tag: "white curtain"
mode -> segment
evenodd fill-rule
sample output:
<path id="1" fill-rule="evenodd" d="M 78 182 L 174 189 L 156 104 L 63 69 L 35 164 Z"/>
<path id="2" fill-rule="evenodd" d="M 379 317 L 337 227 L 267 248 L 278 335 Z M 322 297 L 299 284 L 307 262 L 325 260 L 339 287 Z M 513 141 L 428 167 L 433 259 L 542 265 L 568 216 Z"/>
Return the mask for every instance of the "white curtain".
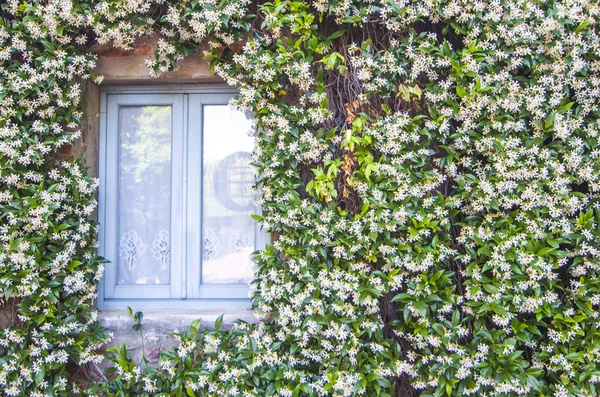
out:
<path id="1" fill-rule="evenodd" d="M 172 127 L 170 106 L 132 106 L 120 108 L 119 133 L 119 194 L 118 207 L 119 243 L 118 284 L 170 284 L 170 254 L 171 164 L 171 143 Z"/>

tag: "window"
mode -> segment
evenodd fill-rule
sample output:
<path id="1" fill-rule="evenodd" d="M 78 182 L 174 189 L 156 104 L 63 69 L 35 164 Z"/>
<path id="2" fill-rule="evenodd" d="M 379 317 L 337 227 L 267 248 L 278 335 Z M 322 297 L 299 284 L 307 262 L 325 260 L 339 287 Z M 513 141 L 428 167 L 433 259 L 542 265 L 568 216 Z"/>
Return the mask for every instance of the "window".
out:
<path id="1" fill-rule="evenodd" d="M 102 92 L 101 106 L 102 112 L 100 143 L 100 175 L 101 181 L 99 203 L 100 237 L 100 254 L 109 260 L 100 289 L 99 308 L 123 308 L 132 304 L 156 308 L 249 306 L 248 285 L 253 277 L 251 253 L 265 245 L 263 236 L 250 216 L 256 212 L 252 188 L 254 177 L 250 154 L 253 146 L 252 123 L 243 113 L 229 108 L 226 104 L 233 95 L 219 89 L 158 91 L 150 87 L 131 89 L 108 89 Z"/>

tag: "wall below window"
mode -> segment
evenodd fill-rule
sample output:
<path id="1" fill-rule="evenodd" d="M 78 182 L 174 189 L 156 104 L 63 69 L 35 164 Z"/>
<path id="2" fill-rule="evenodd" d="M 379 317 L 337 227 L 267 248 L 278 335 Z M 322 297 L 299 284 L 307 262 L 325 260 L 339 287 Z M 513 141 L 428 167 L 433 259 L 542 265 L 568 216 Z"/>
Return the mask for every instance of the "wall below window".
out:
<path id="1" fill-rule="evenodd" d="M 180 333 L 185 331 L 193 321 L 200 319 L 202 327 L 213 326 L 220 313 L 216 310 L 183 310 L 143 310 L 142 330 L 144 337 L 144 352 L 146 357 L 152 364 L 157 361 L 159 351 L 168 348 L 174 347 L 177 343 L 176 339 L 169 335 L 174 332 Z M 138 362 L 142 356 L 142 335 L 132 329 L 133 322 L 126 310 L 121 311 L 101 311 L 99 318 L 100 325 L 114 333 L 114 339 L 109 346 L 125 343 L 131 356 Z M 234 312 L 230 312 L 224 315 L 222 329 L 229 329 L 237 319 L 249 322 L 257 322 L 253 310 L 240 310 Z"/>

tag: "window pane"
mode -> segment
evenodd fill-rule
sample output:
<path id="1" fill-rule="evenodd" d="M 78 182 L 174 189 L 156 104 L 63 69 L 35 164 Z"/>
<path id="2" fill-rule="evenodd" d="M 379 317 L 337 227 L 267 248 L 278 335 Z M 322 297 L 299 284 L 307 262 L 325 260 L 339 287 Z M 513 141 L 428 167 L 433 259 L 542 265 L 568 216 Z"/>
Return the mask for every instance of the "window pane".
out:
<path id="1" fill-rule="evenodd" d="M 203 174 L 202 231 L 202 283 L 216 284 L 227 283 L 249 283 L 253 278 L 251 254 L 254 250 L 254 225 L 251 216 L 254 211 L 252 186 L 254 182 L 254 171 L 250 163 L 254 139 L 251 133 L 252 125 L 242 112 L 236 111 L 225 105 L 219 106 L 204 106 L 203 145 Z"/>
<path id="2" fill-rule="evenodd" d="M 119 117 L 119 193 L 118 211 L 119 253 L 117 284 L 170 284 L 170 260 L 171 158 L 171 106 L 129 106 L 120 108 Z"/>

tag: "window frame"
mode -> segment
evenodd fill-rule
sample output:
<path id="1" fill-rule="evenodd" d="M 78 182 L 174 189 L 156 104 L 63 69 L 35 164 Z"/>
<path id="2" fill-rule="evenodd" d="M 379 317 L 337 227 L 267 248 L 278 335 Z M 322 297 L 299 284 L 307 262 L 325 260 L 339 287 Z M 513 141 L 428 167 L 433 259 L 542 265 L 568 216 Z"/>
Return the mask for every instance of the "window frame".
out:
<path id="1" fill-rule="evenodd" d="M 206 105 L 225 105 L 237 92 L 230 87 L 220 84 L 191 85 L 107 86 L 100 89 L 99 173 L 100 183 L 98 199 L 99 243 L 98 254 L 103 257 L 118 258 L 119 239 L 117 217 L 119 172 L 118 149 L 119 107 L 124 106 L 172 105 L 171 166 L 171 241 L 182 241 L 171 245 L 171 272 L 169 285 L 116 285 L 116 263 L 107 263 L 99 284 L 98 309 L 123 309 L 130 305 L 138 308 L 175 309 L 184 308 L 234 310 L 250 308 L 249 286 L 242 284 L 201 284 L 202 250 L 201 246 L 202 222 L 203 129 L 203 111 L 197 112 L 193 111 Z M 268 237 L 255 222 L 255 250 L 264 248 Z M 196 201 L 199 205 L 190 205 Z M 199 183 L 189 183 L 195 180 Z"/>

